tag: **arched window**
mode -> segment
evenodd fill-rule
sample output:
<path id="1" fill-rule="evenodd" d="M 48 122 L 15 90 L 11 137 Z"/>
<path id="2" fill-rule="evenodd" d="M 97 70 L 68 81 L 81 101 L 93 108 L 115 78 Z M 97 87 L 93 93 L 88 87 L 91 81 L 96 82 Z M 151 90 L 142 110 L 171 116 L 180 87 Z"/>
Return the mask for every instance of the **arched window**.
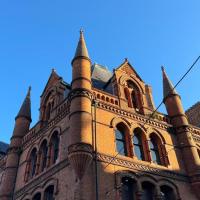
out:
<path id="1" fill-rule="evenodd" d="M 36 171 L 37 161 L 37 152 L 36 148 L 34 148 L 31 153 L 30 158 L 30 162 L 29 160 L 30 164 L 29 177 L 30 178 L 31 178 L 35 175 Z"/>
<path id="2" fill-rule="evenodd" d="M 126 140 L 125 135 L 125 130 L 122 126 L 118 125 L 117 124 L 117 129 L 115 130 L 116 144 L 117 151 L 119 154 L 127 156 L 128 155 L 127 150 Z"/>
<path id="3" fill-rule="evenodd" d="M 134 131 L 133 143 L 134 145 L 134 155 L 136 155 L 136 157 L 140 160 L 145 160 L 144 153 L 144 151 L 142 139 L 142 133 L 140 129 L 136 128 Z"/>
<path id="4" fill-rule="evenodd" d="M 48 154 L 47 156 L 48 150 L 47 141 L 46 140 L 44 141 L 43 142 L 40 149 L 41 158 L 40 161 L 41 159 L 40 166 L 41 172 L 43 172 L 47 165 L 47 158 Z"/>
<path id="5" fill-rule="evenodd" d="M 121 195 L 122 193 L 122 200 L 136 200 L 136 195 L 135 197 L 136 190 L 136 186 L 134 180 L 128 177 L 123 177 L 122 180 Z"/>
<path id="6" fill-rule="evenodd" d="M 140 109 L 142 104 L 141 101 L 141 95 L 139 90 L 137 86 L 131 81 L 127 81 L 127 84 L 130 91 L 131 91 L 131 95 L 132 105 L 134 108 L 139 110 Z"/>
<path id="7" fill-rule="evenodd" d="M 50 185 L 52 186 L 50 186 L 45 190 L 44 195 L 44 200 L 54 200 L 54 186 Z"/>
<path id="8" fill-rule="evenodd" d="M 172 200 L 176 199 L 173 189 L 171 187 L 163 185 L 163 186 L 160 187 L 161 194 L 162 200 Z"/>
<path id="9" fill-rule="evenodd" d="M 51 152 L 51 157 L 50 155 L 51 159 L 51 164 L 55 164 L 58 158 L 59 154 L 59 145 L 60 141 L 59 136 L 57 130 L 52 136 L 50 144 Z"/>
<path id="10" fill-rule="evenodd" d="M 150 145 L 151 158 L 154 164 L 155 163 L 160 165 L 161 163 L 160 154 L 158 145 L 159 145 L 157 136 L 153 134 L 150 136 L 149 146 Z"/>
<path id="11" fill-rule="evenodd" d="M 143 194 L 142 195 L 142 200 L 154 200 L 154 192 L 155 188 L 154 185 L 148 182 L 143 182 L 142 185 Z"/>
<path id="12" fill-rule="evenodd" d="M 38 193 L 33 197 L 33 200 L 41 200 L 41 195 L 42 194 Z"/>

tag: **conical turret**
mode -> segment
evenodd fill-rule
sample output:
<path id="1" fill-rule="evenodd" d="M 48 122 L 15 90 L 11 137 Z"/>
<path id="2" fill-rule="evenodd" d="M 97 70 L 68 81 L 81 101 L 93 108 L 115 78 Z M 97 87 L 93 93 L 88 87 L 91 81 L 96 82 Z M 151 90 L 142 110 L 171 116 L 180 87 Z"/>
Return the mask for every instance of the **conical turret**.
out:
<path id="1" fill-rule="evenodd" d="M 80 36 L 78 44 L 75 55 L 72 61 L 72 67 L 73 71 L 72 80 L 72 89 L 69 95 L 69 98 L 71 102 L 70 107 L 70 144 L 68 149 L 69 151 L 69 159 L 70 163 L 76 174 L 76 175 L 80 181 L 82 179 L 93 158 L 92 155 L 93 150 L 92 145 L 92 124 L 91 103 L 93 95 L 91 88 L 91 63 L 86 46 L 85 39 L 84 41 L 83 31 L 80 31 Z"/>
<path id="2" fill-rule="evenodd" d="M 10 143 L 7 155 L 6 165 L 5 170 L 0 189 L 0 199 L 3 200 L 8 200 L 13 199 L 14 192 L 15 186 L 15 182 L 17 174 L 20 157 L 21 153 L 22 143 L 23 138 L 28 131 L 29 131 L 31 120 L 31 111 L 30 90 L 30 86 L 29 89 L 25 99 L 22 105 L 18 114 L 15 119 L 15 125 L 12 137 L 11 138 L 11 143 Z"/>
<path id="3" fill-rule="evenodd" d="M 32 121 L 31 116 L 31 104 L 30 97 L 31 87 L 29 87 L 28 92 L 20 109 L 18 115 L 17 113 L 16 119 L 22 117 L 23 117 L 29 120 L 30 121 Z"/>
<path id="4" fill-rule="evenodd" d="M 169 79 L 167 75 L 163 66 L 160 68 L 162 69 L 163 81 L 163 97 L 164 99 L 168 96 L 172 94 L 177 95 L 178 95 L 175 89 L 174 88 L 173 84 L 172 83 Z"/>
<path id="5" fill-rule="evenodd" d="M 76 49 L 75 55 L 72 61 L 73 62 L 76 58 L 83 57 L 86 59 L 89 59 L 90 60 L 88 52 L 85 41 L 84 37 L 83 30 L 80 30 L 80 36 L 77 48 Z"/>

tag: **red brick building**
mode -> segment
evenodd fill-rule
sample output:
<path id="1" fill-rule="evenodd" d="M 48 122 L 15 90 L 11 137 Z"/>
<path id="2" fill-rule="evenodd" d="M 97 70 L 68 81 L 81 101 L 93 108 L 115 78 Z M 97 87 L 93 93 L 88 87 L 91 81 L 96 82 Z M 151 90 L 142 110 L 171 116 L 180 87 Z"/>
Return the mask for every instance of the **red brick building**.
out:
<path id="1" fill-rule="evenodd" d="M 151 87 L 144 82 L 127 60 L 111 72 L 105 67 L 96 64 L 92 65 L 86 46 L 82 31 L 72 64 L 72 79 L 71 84 L 67 83 L 53 70 L 41 96 L 40 113 L 39 121 L 31 129 L 31 103 L 30 88 L 16 118 L 15 126 L 7 154 L 0 158 L 0 200 L 7 200 L 111 200 L 200 200 L 200 129 L 189 123 L 182 106 L 180 97 L 173 87 L 163 68 L 163 101 L 166 107 L 168 116 L 155 111 Z"/>

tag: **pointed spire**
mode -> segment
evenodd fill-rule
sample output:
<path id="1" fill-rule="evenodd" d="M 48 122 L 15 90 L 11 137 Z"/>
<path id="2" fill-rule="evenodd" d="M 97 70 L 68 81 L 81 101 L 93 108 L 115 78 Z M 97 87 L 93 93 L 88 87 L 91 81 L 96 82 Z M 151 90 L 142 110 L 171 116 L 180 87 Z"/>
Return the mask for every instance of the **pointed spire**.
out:
<path id="1" fill-rule="evenodd" d="M 176 94 L 177 96 L 177 94 L 176 90 L 175 90 L 173 85 L 171 81 L 169 79 L 167 75 L 163 66 L 160 68 L 162 69 L 163 81 L 163 95 L 164 99 L 171 94 Z"/>
<path id="2" fill-rule="evenodd" d="M 90 59 L 89 56 L 85 41 L 83 31 L 81 28 L 80 32 L 80 36 L 77 48 L 76 49 L 75 55 L 73 59 L 74 60 L 79 57 L 84 57 L 88 59 Z"/>
<path id="3" fill-rule="evenodd" d="M 16 119 L 22 117 L 23 117 L 27 118 L 30 122 L 32 121 L 31 116 L 31 101 L 30 99 L 31 87 L 29 87 L 28 92 L 25 99 L 24 100 L 24 101 L 17 116 L 16 115 Z"/>

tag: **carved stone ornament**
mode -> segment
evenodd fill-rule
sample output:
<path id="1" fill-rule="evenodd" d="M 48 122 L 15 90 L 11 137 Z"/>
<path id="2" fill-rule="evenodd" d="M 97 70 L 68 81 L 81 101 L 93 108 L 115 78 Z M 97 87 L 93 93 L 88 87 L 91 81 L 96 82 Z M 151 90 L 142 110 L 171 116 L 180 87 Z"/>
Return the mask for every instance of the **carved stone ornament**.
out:
<path id="1" fill-rule="evenodd" d="M 78 89 L 75 89 L 70 92 L 68 97 L 70 102 L 71 102 L 72 99 L 76 97 L 81 97 L 79 96 L 83 97 L 86 97 L 90 99 L 91 101 L 93 98 L 93 93 L 89 90 L 80 88 L 76 88 Z"/>
<path id="2" fill-rule="evenodd" d="M 93 158 L 92 151 L 93 153 L 93 149 L 91 145 L 83 143 L 79 143 L 69 146 L 68 151 L 69 149 L 69 154 L 68 158 L 71 165 L 75 171 L 76 174 L 79 180 L 81 180 L 84 175 L 85 172 L 91 163 Z"/>

